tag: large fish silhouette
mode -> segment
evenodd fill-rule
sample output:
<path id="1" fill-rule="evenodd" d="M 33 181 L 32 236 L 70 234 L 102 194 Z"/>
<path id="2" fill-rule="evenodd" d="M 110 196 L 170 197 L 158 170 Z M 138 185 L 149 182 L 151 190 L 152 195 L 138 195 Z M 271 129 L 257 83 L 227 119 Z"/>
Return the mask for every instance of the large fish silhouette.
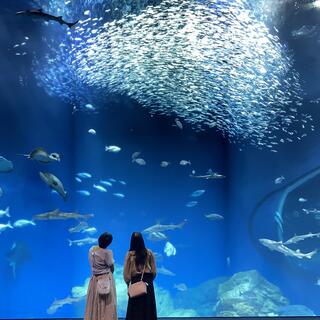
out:
<path id="1" fill-rule="evenodd" d="M 79 22 L 77 21 L 70 23 L 67 22 L 63 20 L 62 16 L 54 16 L 44 12 L 43 11 L 42 9 L 34 9 L 30 10 L 20 11 L 15 14 L 20 15 L 25 15 L 30 16 L 34 18 L 37 18 L 42 19 L 48 21 L 55 21 L 61 24 L 61 25 L 65 24 L 66 25 L 70 28 L 74 26 L 74 25 Z"/>

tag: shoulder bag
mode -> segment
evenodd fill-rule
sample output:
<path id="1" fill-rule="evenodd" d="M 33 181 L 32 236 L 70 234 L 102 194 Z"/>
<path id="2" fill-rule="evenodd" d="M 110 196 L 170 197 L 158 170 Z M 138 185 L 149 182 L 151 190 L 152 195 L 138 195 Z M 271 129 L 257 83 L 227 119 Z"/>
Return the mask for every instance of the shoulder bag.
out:
<path id="1" fill-rule="evenodd" d="M 99 295 L 107 295 L 110 293 L 111 289 L 111 283 L 110 278 L 108 273 L 104 275 L 105 277 L 98 278 L 97 281 L 97 290 Z M 95 252 L 92 253 L 92 254 L 94 258 L 94 264 L 95 262 Z"/>
<path id="2" fill-rule="evenodd" d="M 147 294 L 147 283 L 144 282 L 143 279 L 144 274 L 146 266 L 147 260 L 144 266 L 140 281 L 137 282 L 132 284 L 131 281 L 128 288 L 128 294 L 130 298 L 138 297 Z"/>

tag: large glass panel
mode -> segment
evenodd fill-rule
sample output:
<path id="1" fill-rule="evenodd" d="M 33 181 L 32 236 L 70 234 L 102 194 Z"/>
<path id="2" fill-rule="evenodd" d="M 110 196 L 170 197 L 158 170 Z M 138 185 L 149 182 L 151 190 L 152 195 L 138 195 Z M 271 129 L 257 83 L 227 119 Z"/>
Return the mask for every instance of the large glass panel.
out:
<path id="1" fill-rule="evenodd" d="M 123 267 L 132 232 L 141 231 L 147 247 L 154 252 L 157 266 L 155 285 L 158 317 L 262 316 L 320 316 L 317 296 L 320 289 L 319 259 L 320 229 L 318 139 L 319 105 L 319 1 L 271 0 L 158 0 L 151 1 L 63 0 L 2 0 L 0 21 L 1 65 L 0 82 L 0 318 L 70 318 L 83 316 L 91 272 L 88 261 L 88 250 L 95 245 L 100 234 L 107 231 L 113 234 L 111 249 L 114 253 L 118 316 L 125 316 L 127 305 L 127 287 L 123 279 Z"/>

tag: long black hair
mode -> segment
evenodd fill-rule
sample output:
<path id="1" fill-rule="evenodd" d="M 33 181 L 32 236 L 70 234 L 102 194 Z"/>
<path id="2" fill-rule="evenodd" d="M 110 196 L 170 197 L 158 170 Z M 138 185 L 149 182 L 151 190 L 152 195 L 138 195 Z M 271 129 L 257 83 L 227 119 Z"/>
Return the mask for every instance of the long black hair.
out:
<path id="1" fill-rule="evenodd" d="M 133 232 L 131 237 L 130 248 L 129 250 L 131 251 L 135 251 L 135 255 L 136 257 L 135 262 L 137 267 L 145 264 L 147 256 L 147 250 L 145 246 L 144 240 L 142 234 L 139 232 Z"/>

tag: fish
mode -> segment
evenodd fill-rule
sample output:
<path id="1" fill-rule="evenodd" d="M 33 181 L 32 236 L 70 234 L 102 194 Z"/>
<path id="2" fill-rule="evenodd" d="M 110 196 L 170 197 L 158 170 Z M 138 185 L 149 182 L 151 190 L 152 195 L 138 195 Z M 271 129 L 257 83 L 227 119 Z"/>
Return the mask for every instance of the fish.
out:
<path id="1" fill-rule="evenodd" d="M 118 198 L 123 198 L 126 196 L 124 194 L 120 193 L 113 193 L 114 196 Z"/>
<path id="2" fill-rule="evenodd" d="M 80 232 L 85 229 L 89 227 L 88 223 L 86 221 L 82 221 L 77 225 L 68 229 L 69 232 L 71 233 L 75 233 Z"/>
<path id="3" fill-rule="evenodd" d="M 187 291 L 188 289 L 188 288 L 185 283 L 181 283 L 179 284 L 174 284 L 174 288 L 178 290 L 179 291 Z"/>
<path id="4" fill-rule="evenodd" d="M 161 232 L 150 232 L 152 233 L 148 233 L 148 238 L 147 238 L 148 240 L 156 242 L 157 241 L 162 241 L 167 239 L 167 236 Z"/>
<path id="5" fill-rule="evenodd" d="M 125 185 L 124 186 L 128 184 L 124 181 L 120 180 L 118 181 L 121 185 Z"/>
<path id="6" fill-rule="evenodd" d="M 307 259 L 311 259 L 317 252 L 317 250 L 307 253 L 301 253 L 299 249 L 295 250 L 293 250 L 285 246 L 282 242 L 283 241 L 277 241 L 261 238 L 263 239 L 259 239 L 260 243 L 268 248 L 272 251 L 274 250 L 283 254 L 286 256 L 293 257 L 300 259 L 307 258 Z"/>
<path id="7" fill-rule="evenodd" d="M 90 129 L 89 128 L 88 133 L 92 135 L 96 135 L 96 131 L 94 129 Z"/>
<path id="8" fill-rule="evenodd" d="M 298 242 L 302 241 L 306 239 L 317 237 L 318 238 L 320 237 L 320 233 L 311 233 L 310 231 L 310 233 L 303 235 L 298 235 L 300 236 L 295 235 L 295 236 L 289 239 L 283 243 L 284 245 L 293 244 L 297 243 Z"/>
<path id="9" fill-rule="evenodd" d="M 32 219 L 33 220 L 61 220 L 74 219 L 78 220 L 83 219 L 88 219 L 94 217 L 94 215 L 92 214 L 80 214 L 76 212 L 63 212 L 58 209 L 55 209 L 55 210 L 40 214 L 34 215 Z"/>
<path id="10" fill-rule="evenodd" d="M 193 197 L 198 197 L 202 196 L 205 192 L 205 190 L 200 189 L 198 190 L 197 190 L 193 192 L 192 192 L 190 196 Z"/>
<path id="11" fill-rule="evenodd" d="M 82 181 L 79 177 L 75 177 L 75 180 L 79 183 L 83 182 Z"/>
<path id="12" fill-rule="evenodd" d="M 80 172 L 76 174 L 79 178 L 82 178 L 87 179 L 92 178 L 92 175 L 90 173 L 84 172 Z"/>
<path id="13" fill-rule="evenodd" d="M 71 28 L 76 24 L 78 23 L 78 21 L 72 22 L 67 22 L 64 20 L 63 20 L 62 16 L 54 16 L 50 14 L 43 12 L 43 10 L 41 9 L 30 9 L 32 10 L 28 10 L 20 11 L 16 12 L 16 15 L 24 15 L 29 16 L 33 18 L 39 18 L 46 21 L 55 21 L 59 23 L 60 25 L 64 25 L 64 24 Z"/>
<path id="14" fill-rule="evenodd" d="M 318 0 L 313 0 L 315 1 L 307 2 L 305 3 L 304 6 L 305 9 L 319 9 L 320 7 L 320 1 Z"/>
<path id="15" fill-rule="evenodd" d="M 231 266 L 231 259 L 232 258 L 228 257 L 226 259 L 226 264 L 229 269 Z"/>
<path id="16" fill-rule="evenodd" d="M 0 234 L 6 230 L 7 229 L 13 229 L 13 225 L 12 227 L 10 220 L 7 224 L 0 224 Z"/>
<path id="17" fill-rule="evenodd" d="M 181 120 L 180 122 L 179 118 L 175 118 L 174 122 L 175 120 L 175 125 L 172 125 L 177 127 L 181 130 L 183 130 L 183 126 Z"/>
<path id="18" fill-rule="evenodd" d="M 61 161 L 60 155 L 59 154 L 54 152 L 49 154 L 46 150 L 40 147 L 31 151 L 31 153 L 27 154 L 18 154 L 27 158 L 28 159 L 35 160 L 41 163 L 48 163 L 56 161 L 59 162 Z"/>
<path id="19" fill-rule="evenodd" d="M 112 187 L 112 183 L 108 181 L 102 180 L 100 180 L 100 183 L 109 187 Z"/>
<path id="20" fill-rule="evenodd" d="M 93 188 L 94 188 L 99 191 L 102 192 L 107 192 L 107 189 L 100 185 L 93 184 Z"/>
<path id="21" fill-rule="evenodd" d="M 282 215 L 278 212 L 280 211 L 276 211 L 274 217 L 274 219 L 277 225 L 281 232 L 282 234 L 283 232 L 283 222 Z"/>
<path id="22" fill-rule="evenodd" d="M 302 211 L 303 211 L 307 214 L 309 214 L 320 215 L 320 209 L 302 209 Z"/>
<path id="23" fill-rule="evenodd" d="M 64 187 L 61 181 L 54 175 L 50 173 L 47 173 L 39 172 L 40 178 L 52 189 L 59 193 L 64 200 L 65 202 L 67 199 L 67 193 L 64 189 Z"/>
<path id="24" fill-rule="evenodd" d="M 142 152 L 134 152 L 131 157 L 132 159 L 133 160 L 137 158 L 138 158 L 141 153 Z"/>
<path id="25" fill-rule="evenodd" d="M 61 299 L 60 300 L 56 299 L 53 302 L 50 307 L 46 310 L 47 314 L 52 314 L 56 313 L 58 309 L 62 308 L 63 306 L 67 304 L 72 304 L 81 301 L 85 299 L 85 297 L 76 297 L 76 298 L 68 296 L 67 298 Z"/>
<path id="26" fill-rule="evenodd" d="M 184 166 L 191 165 L 191 161 L 189 160 L 190 161 L 184 160 L 182 160 L 178 163 L 182 166 Z"/>
<path id="27" fill-rule="evenodd" d="M 75 245 L 80 247 L 86 245 L 93 244 L 97 243 L 98 239 L 89 237 L 86 238 L 77 240 L 72 240 L 68 239 L 69 246 Z"/>
<path id="28" fill-rule="evenodd" d="M 0 173 L 8 173 L 13 171 L 13 165 L 12 161 L 8 160 L 2 156 L 0 156 Z"/>
<path id="29" fill-rule="evenodd" d="M 15 221 L 13 225 L 16 228 L 20 228 L 25 227 L 29 225 L 35 226 L 36 224 L 32 221 L 24 219 L 20 219 L 20 220 Z"/>
<path id="30" fill-rule="evenodd" d="M 307 37 L 311 38 L 317 36 L 319 33 L 320 32 L 319 27 L 315 26 L 309 26 L 303 25 L 301 28 L 294 30 L 291 32 L 292 37 L 297 39 L 298 38 Z"/>
<path id="31" fill-rule="evenodd" d="M 143 230 L 142 233 L 143 233 L 162 232 L 171 230 L 182 229 L 186 223 L 187 221 L 187 219 L 183 219 L 185 220 L 179 224 L 176 225 L 172 224 L 166 225 L 162 225 L 158 223 L 154 225 Z"/>
<path id="32" fill-rule="evenodd" d="M 9 251 L 7 251 L 5 257 L 9 264 L 9 265 L 12 269 L 12 273 L 14 280 L 16 277 L 16 273 L 18 268 L 22 266 L 25 263 L 30 260 L 31 257 L 29 248 L 28 247 L 24 242 L 20 242 L 16 241 L 15 243 L 14 241 Z"/>
<path id="33" fill-rule="evenodd" d="M 203 179 L 207 180 L 212 179 L 221 179 L 225 178 L 225 176 L 212 171 L 210 168 L 207 173 L 208 174 L 202 175 L 196 175 L 193 173 L 190 175 L 188 175 L 192 178 Z"/>
<path id="34" fill-rule="evenodd" d="M 91 193 L 89 191 L 85 190 L 77 190 L 76 192 L 81 195 L 83 196 L 87 196 L 87 197 L 91 195 Z"/>
<path id="35" fill-rule="evenodd" d="M 9 207 L 5 207 L 7 208 L 3 210 L 0 210 L 0 218 L 6 217 L 10 217 L 10 209 Z"/>
<path id="36" fill-rule="evenodd" d="M 112 178 L 109 178 L 109 182 L 110 181 L 114 183 L 118 181 Z"/>
<path id="37" fill-rule="evenodd" d="M 168 242 L 166 242 L 164 249 L 164 253 L 169 257 L 171 256 L 175 256 L 177 252 L 176 248 L 174 247 L 172 243 Z"/>
<path id="38" fill-rule="evenodd" d="M 222 220 L 225 218 L 221 215 L 212 213 L 213 214 L 206 214 L 205 217 L 210 220 L 215 221 Z"/>
<path id="39" fill-rule="evenodd" d="M 169 166 L 170 164 L 170 162 L 164 161 L 163 160 L 160 164 L 160 166 L 164 168 Z"/>
<path id="40" fill-rule="evenodd" d="M 285 177 L 283 176 L 281 176 L 277 178 L 274 180 L 275 185 L 276 184 L 281 184 L 285 179 Z"/>
<path id="41" fill-rule="evenodd" d="M 191 201 L 187 203 L 186 204 L 185 206 L 189 208 L 194 207 L 199 203 L 196 201 Z"/>
<path id="42" fill-rule="evenodd" d="M 300 202 L 307 202 L 308 200 L 304 198 L 301 197 L 297 200 Z"/>
<path id="43" fill-rule="evenodd" d="M 87 233 L 91 235 L 95 234 L 96 232 L 97 234 L 97 229 L 94 227 L 89 227 L 84 229 L 80 232 L 85 233 Z"/>
<path id="44" fill-rule="evenodd" d="M 161 253 L 155 252 L 154 251 L 154 256 L 157 262 L 163 261 L 163 255 Z"/>
<path id="45" fill-rule="evenodd" d="M 111 146 L 105 146 L 105 151 L 113 153 L 117 153 L 121 151 L 121 147 L 113 145 L 109 145 Z"/>
<path id="46" fill-rule="evenodd" d="M 95 111 L 96 109 L 93 105 L 88 103 L 89 104 L 85 104 L 84 108 L 89 111 Z"/>
<path id="47" fill-rule="evenodd" d="M 0 186 L 0 197 L 2 197 L 4 193 L 2 188 Z"/>
<path id="48" fill-rule="evenodd" d="M 160 274 L 168 276 L 175 276 L 175 273 L 174 273 L 167 269 L 163 266 L 157 268 L 157 273 Z"/>
<path id="49" fill-rule="evenodd" d="M 132 160 L 133 163 L 137 163 L 138 165 L 142 166 L 146 165 L 146 161 L 142 158 L 134 158 L 136 159 Z"/>
<path id="50" fill-rule="evenodd" d="M 303 120 L 307 120 L 307 128 L 300 131 L 306 131 L 311 128 L 312 120 L 302 113 L 289 109 L 300 104 L 303 98 L 301 86 L 292 55 L 287 54 L 287 49 L 276 31 L 261 26 L 272 25 L 274 16 L 270 11 L 279 12 L 276 10 L 262 10 L 261 1 L 246 0 L 209 2 L 205 1 L 173 0 L 161 2 L 157 5 L 144 7 L 138 12 L 128 10 L 135 15 L 123 14 L 119 20 L 114 13 L 118 11 L 109 9 L 106 21 L 93 20 L 93 11 L 86 17 L 65 42 L 66 48 L 59 48 L 61 40 L 53 38 L 45 44 L 47 54 L 34 59 L 36 80 L 41 87 L 72 105 L 78 103 L 86 97 L 89 101 L 88 85 L 96 91 L 100 99 L 108 100 L 106 92 L 126 95 L 146 108 L 152 116 L 157 112 L 164 115 L 174 115 L 197 132 L 214 128 L 231 143 L 240 143 L 252 145 L 258 148 L 273 148 L 271 142 L 277 142 L 288 135 L 292 127 L 300 128 Z M 277 6 L 285 1 L 272 1 L 272 5 Z M 247 15 L 248 5 L 254 14 Z M 293 133 L 297 139 L 303 132 Z M 102 8 L 100 13 L 101 17 L 106 13 Z M 70 87 L 70 78 L 76 84 Z M 195 34 L 196 29 L 196 39 L 189 36 Z M 233 40 L 236 33 L 238 41 Z"/>
<path id="51" fill-rule="evenodd" d="M 83 286 L 76 286 L 72 288 L 71 293 L 73 298 L 85 298 L 87 294 L 88 288 L 90 282 L 90 278 L 87 278 L 84 283 Z"/>

